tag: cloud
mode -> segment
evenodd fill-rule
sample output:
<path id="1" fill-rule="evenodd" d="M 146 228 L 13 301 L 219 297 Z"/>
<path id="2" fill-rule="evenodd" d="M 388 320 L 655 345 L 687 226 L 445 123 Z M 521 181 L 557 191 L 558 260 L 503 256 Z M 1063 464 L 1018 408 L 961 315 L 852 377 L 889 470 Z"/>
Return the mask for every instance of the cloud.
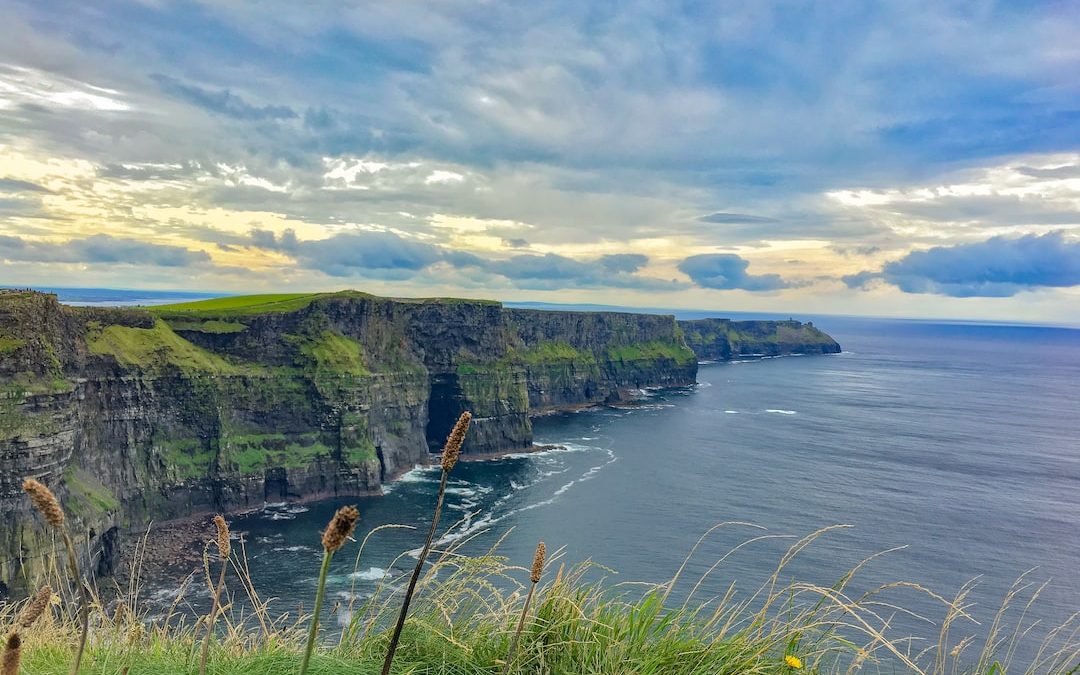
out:
<path id="1" fill-rule="evenodd" d="M 881 272 L 865 271 L 842 276 L 841 279 L 845 285 L 853 289 L 861 289 L 869 287 L 873 281 L 880 279 L 884 276 Z"/>
<path id="2" fill-rule="evenodd" d="M 338 234 L 326 239 L 298 242 L 288 252 L 295 256 L 300 265 L 312 269 L 318 269 L 330 275 L 344 277 L 359 273 L 380 278 L 406 278 L 440 261 L 443 257 L 439 248 L 429 244 L 405 239 L 392 233 L 368 232 Z"/>
<path id="3" fill-rule="evenodd" d="M 340 233 L 324 239 L 300 240 L 291 229 L 278 234 L 265 230 L 253 229 L 244 243 L 249 246 L 283 253 L 293 258 L 300 268 L 316 270 L 338 277 L 358 276 L 382 279 L 406 279 L 414 277 L 440 264 L 465 273 L 502 277 L 516 287 L 536 289 L 589 288 L 633 288 L 659 290 L 675 290 L 684 286 L 678 282 L 635 274 L 648 263 L 648 256 L 636 254 L 615 254 L 580 260 L 556 254 L 519 254 L 506 257 L 489 257 L 404 237 L 391 232 L 363 231 Z"/>
<path id="4" fill-rule="evenodd" d="M 240 120 L 273 120 L 294 119 L 299 116 L 291 107 L 280 105 L 255 106 L 229 90 L 214 91 L 194 85 L 184 83 L 177 79 L 166 75 L 155 74 L 150 77 L 167 93 L 204 109 Z"/>
<path id="5" fill-rule="evenodd" d="M 907 293 L 935 294 L 956 297 L 1010 297 L 1020 292 L 1040 288 L 1058 288 L 1080 286 L 1080 241 L 1068 240 L 1061 231 L 1042 235 L 1030 235 L 1017 238 L 995 237 L 983 242 L 911 252 L 899 260 L 887 263 L 881 272 L 864 272 L 843 277 L 843 281 L 851 288 L 863 287 L 873 280 L 879 278 Z"/>
<path id="6" fill-rule="evenodd" d="M 176 246 L 155 244 L 124 238 L 118 238 L 107 235 L 97 235 L 58 243 L 27 240 L 19 237 L 0 235 L 0 260 L 27 262 L 72 263 L 103 263 L 127 265 L 149 265 L 163 267 L 188 267 L 211 262 L 206 251 L 195 251 Z"/>
<path id="7" fill-rule="evenodd" d="M 32 182 L 21 180 L 8 178 L 0 179 L 0 192 L 24 192 L 51 193 L 49 189 Z"/>
<path id="8" fill-rule="evenodd" d="M 478 265 L 483 270 L 497 274 L 511 280 L 517 287 L 547 290 L 570 288 L 631 288 L 664 291 L 676 290 L 684 286 L 678 282 L 635 274 L 647 261 L 647 257 L 629 254 L 604 256 L 595 259 L 579 260 L 556 254 L 550 253 L 544 255 L 524 254 L 496 260 L 481 260 Z"/>
<path id="9" fill-rule="evenodd" d="M 281 235 L 277 235 L 272 231 L 255 228 L 249 234 L 251 245 L 258 248 L 277 251 L 294 252 L 300 248 L 300 244 L 293 229 L 285 229 Z"/>
<path id="10" fill-rule="evenodd" d="M 239 272 L 228 287 L 247 290 L 266 269 L 281 270 L 281 283 L 329 282 L 311 269 L 361 277 L 413 275 L 410 291 L 441 287 L 451 274 L 497 293 L 508 287 L 622 289 L 663 292 L 674 286 L 657 271 L 693 252 L 768 249 L 753 260 L 803 260 L 775 275 L 750 275 L 738 262 L 686 263 L 698 279 L 719 286 L 785 287 L 828 274 L 853 273 L 916 248 L 1067 229 L 1080 232 L 1076 110 L 1078 16 L 1043 2 L 981 10 L 929 0 L 797 10 L 778 0 L 727 7 L 720 18 L 705 5 L 690 3 L 662 13 L 649 3 L 591 8 L 569 1 L 487 6 L 484 22 L 467 3 L 327 5 L 139 2 L 100 12 L 93 4 L 13 3 L 0 25 L 0 100 L 0 176 L 53 189 L 49 196 L 8 186 L 0 195 L 0 232 L 63 241 L 76 221 L 82 232 L 106 232 L 209 251 L 216 261 L 253 265 L 248 277 Z M 646 251 L 657 264 L 602 256 Z M 684 305 L 708 300 L 709 294 L 693 288 L 677 301 Z M 788 293 L 759 300 L 759 304 L 795 302 Z M 542 251 L 559 257 L 532 256 L 508 266 L 514 255 Z M 181 271 L 161 284 L 184 285 L 191 279 Z M 149 278 L 141 270 L 127 273 L 130 286 Z M 283 227 L 294 227 L 303 238 L 283 239 Z M 360 229 L 385 233 L 371 240 Z"/>
<path id="11" fill-rule="evenodd" d="M 612 272 L 634 273 L 643 267 L 648 263 L 648 257 L 640 254 L 609 254 L 601 257 L 598 261 L 604 268 Z"/>
<path id="12" fill-rule="evenodd" d="M 882 250 L 880 246 L 870 245 L 852 245 L 848 246 L 842 245 L 834 245 L 829 248 L 841 255 L 849 257 L 852 256 L 870 256 L 880 252 Z"/>
<path id="13" fill-rule="evenodd" d="M 751 215 L 747 214 L 720 212 L 716 212 L 697 218 L 702 222 L 722 224 L 755 224 L 776 223 L 780 221 L 774 218 Z"/>
<path id="14" fill-rule="evenodd" d="M 787 288 L 792 285 L 776 274 L 752 275 L 747 273 L 749 262 L 735 254 L 702 254 L 686 258 L 678 265 L 678 269 L 691 278 L 696 285 L 705 288 L 724 290 L 770 291 Z"/>

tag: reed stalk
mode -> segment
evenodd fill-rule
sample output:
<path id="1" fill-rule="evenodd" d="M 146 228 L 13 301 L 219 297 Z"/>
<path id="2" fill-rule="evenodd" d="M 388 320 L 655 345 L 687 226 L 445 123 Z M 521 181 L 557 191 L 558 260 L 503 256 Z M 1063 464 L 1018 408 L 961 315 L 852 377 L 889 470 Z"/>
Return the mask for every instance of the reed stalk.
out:
<path id="1" fill-rule="evenodd" d="M 6 640 L 2 661 L 2 668 L 0 671 L 3 675 L 18 675 L 21 658 L 21 639 L 20 635 L 17 631 L 11 633 Z"/>
<path id="2" fill-rule="evenodd" d="M 391 638 L 381 673 L 385 675 L 389 675 L 412 598 L 426 559 L 429 553 L 438 524 L 444 500 L 448 476 L 460 455 L 461 449 L 472 418 L 471 413 L 465 410 L 455 424 L 444 446 L 441 461 L 442 474 L 432 521 L 426 540 L 409 581 L 403 601 Z"/>
<path id="3" fill-rule="evenodd" d="M 340 549 L 352 534 L 359 518 L 359 513 L 355 507 L 349 506 L 338 509 L 323 535 L 322 540 L 324 551 L 317 587 L 314 609 L 308 633 L 305 650 L 300 669 L 300 675 L 306 675 L 317 636 L 319 617 L 324 599 L 325 584 L 329 569 L 331 560 L 335 552 Z"/>
<path id="4" fill-rule="evenodd" d="M 542 540 L 537 545 L 530 574 L 530 587 L 514 634 L 508 652 L 502 673 L 506 675 L 509 671 L 516 652 L 520 637 L 531 603 L 537 585 L 542 575 L 546 556 L 546 547 Z"/>
<path id="5" fill-rule="evenodd" d="M 18 627 L 22 629 L 27 629 L 31 627 L 45 611 L 52 596 L 52 590 L 49 585 L 45 585 L 38 590 L 23 609 L 18 618 Z"/>
<path id="6" fill-rule="evenodd" d="M 50 525 L 59 531 L 64 542 L 67 554 L 69 571 L 79 591 L 79 610 L 80 636 L 74 660 L 70 671 L 70 675 L 77 675 L 85 649 L 88 633 L 89 600 L 79 567 L 74 543 L 65 525 L 64 513 L 56 496 L 47 486 L 33 478 L 26 478 L 23 483 L 23 489 L 28 495 L 32 503 Z"/>
<path id="7" fill-rule="evenodd" d="M 220 606 L 220 598 L 223 590 L 228 562 L 231 550 L 229 526 L 220 514 L 215 516 L 213 520 L 216 530 L 215 543 L 218 549 L 221 560 L 221 565 L 218 580 L 213 592 L 212 605 L 207 624 L 207 631 L 203 644 L 200 659 L 199 675 L 205 675 L 205 670 L 217 616 Z"/>

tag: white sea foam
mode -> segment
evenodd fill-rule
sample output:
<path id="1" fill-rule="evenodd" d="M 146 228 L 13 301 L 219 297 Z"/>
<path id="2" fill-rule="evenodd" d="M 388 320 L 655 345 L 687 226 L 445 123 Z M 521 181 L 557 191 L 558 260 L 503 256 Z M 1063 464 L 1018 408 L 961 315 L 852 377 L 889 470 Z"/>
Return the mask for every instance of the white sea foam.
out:
<path id="1" fill-rule="evenodd" d="M 739 412 L 740 411 L 732 410 L 724 410 L 723 412 L 726 414 L 738 414 Z"/>
<path id="2" fill-rule="evenodd" d="M 276 552 L 293 552 L 312 551 L 312 548 L 304 545 L 294 545 L 292 546 L 284 546 L 274 547 L 272 550 Z"/>
<path id="3" fill-rule="evenodd" d="M 580 477 L 568 481 L 555 490 L 548 498 L 502 512 L 499 511 L 516 493 L 533 487 L 543 482 L 547 477 L 568 472 L 568 467 L 540 473 L 541 479 L 523 485 L 511 481 L 512 491 L 505 494 L 493 503 L 490 509 L 477 519 L 473 514 L 466 515 L 458 528 L 440 538 L 435 544 L 442 546 L 469 536 L 480 530 L 496 524 L 519 513 L 551 504 L 576 485 L 592 478 L 604 468 L 617 460 L 617 456 L 612 450 L 569 443 L 564 443 L 562 448 L 536 453 L 522 453 L 523 457 L 536 457 L 542 455 L 539 459 L 545 463 L 555 461 L 557 455 L 569 452 L 604 452 L 607 457 L 606 461 L 588 468 Z M 416 549 L 408 553 L 414 558 L 419 555 L 420 550 Z"/>
<path id="4" fill-rule="evenodd" d="M 387 576 L 387 572 L 385 569 L 376 567 L 371 567 L 366 570 L 354 572 L 348 575 L 349 578 L 369 581 L 378 580 Z"/>
<path id="5" fill-rule="evenodd" d="M 767 413 L 779 414 L 788 415 L 793 415 L 797 414 L 796 411 L 791 410 L 777 409 L 765 409 Z"/>
<path id="6" fill-rule="evenodd" d="M 405 483 L 436 483 L 440 480 L 435 473 L 441 469 L 436 465 L 414 465 L 413 468 L 399 476 L 394 481 L 383 484 L 382 489 L 383 494 L 388 494 L 394 490 L 397 485 Z"/>

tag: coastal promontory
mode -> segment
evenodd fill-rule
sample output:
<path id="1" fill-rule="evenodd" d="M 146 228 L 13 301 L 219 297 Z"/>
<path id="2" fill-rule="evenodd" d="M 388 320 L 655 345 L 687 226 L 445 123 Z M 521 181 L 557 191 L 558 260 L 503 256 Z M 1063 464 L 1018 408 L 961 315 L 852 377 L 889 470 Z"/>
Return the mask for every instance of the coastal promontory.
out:
<path id="1" fill-rule="evenodd" d="M 694 385 L 699 360 L 727 359 L 742 353 L 821 353 L 840 349 L 824 332 L 798 322 L 677 321 L 672 316 L 610 312 L 574 312 L 508 308 L 496 302 L 452 299 L 390 299 L 354 292 L 244 296 L 149 308 L 83 308 L 64 305 L 54 295 L 31 291 L 0 291 L 0 518 L 10 525 L 0 535 L 0 595 L 20 593 L 56 545 L 36 522 L 19 487 L 22 477 L 35 477 L 55 490 L 72 516 L 82 549 L 101 575 L 113 570 L 122 538 L 151 522 L 258 506 L 265 502 L 378 492 L 384 482 L 430 457 L 462 410 L 471 410 L 475 419 L 463 452 L 474 456 L 526 449 L 532 444 L 531 416 L 551 411 L 630 400 L 641 388 Z"/>

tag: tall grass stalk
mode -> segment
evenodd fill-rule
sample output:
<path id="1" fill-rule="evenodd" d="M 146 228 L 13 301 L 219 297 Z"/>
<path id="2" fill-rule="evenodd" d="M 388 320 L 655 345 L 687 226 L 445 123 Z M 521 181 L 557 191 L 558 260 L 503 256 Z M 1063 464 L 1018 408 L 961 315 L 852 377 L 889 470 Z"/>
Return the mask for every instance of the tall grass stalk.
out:
<path id="1" fill-rule="evenodd" d="M 517 626 L 511 641 L 503 671 L 503 675 L 509 673 L 513 661 L 520 637 L 537 585 L 541 578 L 545 562 L 546 552 L 545 544 L 541 540 L 536 549 L 530 573 L 530 585 Z"/>
<path id="2" fill-rule="evenodd" d="M 324 599 L 325 584 L 333 554 L 342 547 L 347 539 L 352 535 L 359 517 L 359 513 L 355 507 L 342 507 L 335 514 L 322 537 L 324 552 L 317 585 L 315 602 L 300 670 L 300 675 L 306 675 L 317 637 L 319 617 Z"/>
<path id="3" fill-rule="evenodd" d="M 394 627 L 382 668 L 382 675 L 389 675 L 414 592 L 432 543 L 438 524 L 444 499 L 448 476 L 459 456 L 472 417 L 470 412 L 465 411 L 461 415 L 451 431 L 444 447 L 441 462 L 441 476 L 436 503 L 430 529 L 409 581 L 398 617 Z"/>
<path id="4" fill-rule="evenodd" d="M 65 545 L 68 561 L 68 568 L 73 583 L 77 586 L 79 597 L 79 609 L 80 637 L 70 671 L 70 675 L 77 675 L 85 649 L 89 630 L 89 600 L 85 584 L 83 582 L 73 541 L 65 525 L 65 516 L 58 499 L 48 487 L 33 478 L 26 478 L 23 483 L 23 489 L 28 495 L 32 503 L 50 525 L 60 532 Z"/>
<path id="5" fill-rule="evenodd" d="M 199 674 L 205 675 L 210 646 L 213 639 L 217 615 L 220 608 L 222 594 L 231 551 L 230 534 L 229 527 L 221 514 L 214 516 L 213 521 L 216 531 L 215 543 L 221 560 L 219 576 L 217 583 L 212 590 L 212 607 L 207 622 L 207 631 L 203 643 L 200 659 Z"/>

